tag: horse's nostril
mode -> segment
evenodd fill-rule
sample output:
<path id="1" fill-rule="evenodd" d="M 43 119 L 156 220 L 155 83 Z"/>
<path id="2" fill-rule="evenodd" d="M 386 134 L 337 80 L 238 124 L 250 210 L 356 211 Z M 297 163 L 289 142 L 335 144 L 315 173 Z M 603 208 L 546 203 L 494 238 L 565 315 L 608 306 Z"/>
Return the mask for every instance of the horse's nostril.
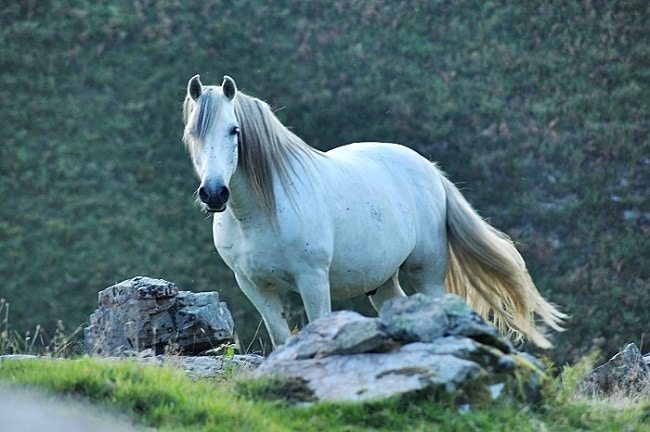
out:
<path id="1" fill-rule="evenodd" d="M 206 188 L 202 186 L 198 189 L 198 194 L 199 198 L 202 202 L 207 204 L 210 198 L 210 196 Z"/>
<path id="2" fill-rule="evenodd" d="M 217 192 L 217 196 L 219 200 L 221 203 L 225 203 L 228 201 L 229 195 L 229 191 L 227 187 L 223 186 L 219 188 Z"/>

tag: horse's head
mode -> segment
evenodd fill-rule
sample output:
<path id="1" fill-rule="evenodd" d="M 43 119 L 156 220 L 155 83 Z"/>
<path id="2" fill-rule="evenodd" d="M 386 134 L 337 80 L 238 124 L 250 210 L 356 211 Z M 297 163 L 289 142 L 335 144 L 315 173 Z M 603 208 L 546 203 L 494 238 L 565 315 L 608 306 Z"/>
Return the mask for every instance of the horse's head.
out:
<path id="1" fill-rule="evenodd" d="M 231 178 L 237 167 L 238 161 L 238 145 L 239 125 L 234 111 L 233 100 L 237 93 L 237 86 L 232 78 L 225 76 L 221 87 L 215 86 L 203 86 L 197 74 L 188 81 L 187 92 L 184 107 L 185 129 L 184 138 L 192 159 L 195 171 L 201 182 L 197 193 L 200 200 L 209 212 L 219 212 L 224 211 L 230 194 L 229 185 Z"/>

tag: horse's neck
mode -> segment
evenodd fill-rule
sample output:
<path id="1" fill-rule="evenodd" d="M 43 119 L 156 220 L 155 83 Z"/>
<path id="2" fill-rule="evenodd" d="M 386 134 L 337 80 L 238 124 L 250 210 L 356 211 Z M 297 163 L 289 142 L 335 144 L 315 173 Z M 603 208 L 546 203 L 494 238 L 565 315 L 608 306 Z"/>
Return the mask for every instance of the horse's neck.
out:
<path id="1" fill-rule="evenodd" d="M 262 212 L 260 206 L 255 197 L 255 195 L 246 175 L 240 167 L 234 172 L 229 184 L 230 190 L 230 197 L 227 206 L 229 210 L 237 220 L 243 220 L 250 219 L 252 215 Z"/>
<path id="2" fill-rule="evenodd" d="M 300 206 L 295 195 L 300 189 L 305 194 L 305 188 L 310 188 L 317 176 L 318 170 L 317 159 L 314 155 L 298 153 L 292 156 L 291 165 L 285 174 L 285 178 L 281 180 L 278 173 L 274 172 L 272 179 L 275 196 L 276 206 L 278 200 L 286 203 L 291 206 L 297 211 Z M 258 199 L 244 170 L 239 166 L 230 180 L 230 198 L 228 204 L 231 212 L 236 219 L 241 220 L 246 219 L 251 220 L 260 217 L 270 220 L 274 224 L 276 208 L 268 210 L 264 209 Z"/>

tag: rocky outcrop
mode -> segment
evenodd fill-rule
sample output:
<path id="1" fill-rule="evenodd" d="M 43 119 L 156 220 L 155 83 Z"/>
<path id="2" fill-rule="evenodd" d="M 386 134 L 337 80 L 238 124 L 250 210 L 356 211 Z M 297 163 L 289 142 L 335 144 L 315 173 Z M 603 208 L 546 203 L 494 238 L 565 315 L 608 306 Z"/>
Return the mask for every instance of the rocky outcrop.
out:
<path id="1" fill-rule="evenodd" d="M 365 401 L 412 393 L 428 392 L 448 396 L 460 405 L 467 406 L 477 402 L 502 398 L 531 401 L 539 397 L 542 368 L 538 361 L 530 355 L 516 351 L 509 340 L 475 313 L 461 298 L 451 295 L 435 298 L 417 294 L 410 297 L 393 299 L 387 302 L 381 310 L 378 318 L 369 318 L 350 311 L 337 312 L 310 323 L 296 336 L 277 348 L 251 375 L 255 379 L 268 379 L 275 388 L 285 388 L 279 393 L 296 402 L 327 401 Z"/>
<path id="2" fill-rule="evenodd" d="M 597 395 L 611 395 L 615 394 L 629 396 L 633 396 L 643 392 L 650 393 L 650 367 L 648 364 L 649 355 L 644 357 L 635 344 L 630 343 L 620 352 L 615 355 L 607 362 L 591 371 L 583 381 L 580 387 L 580 393 L 592 396 Z"/>
<path id="3" fill-rule="evenodd" d="M 233 336 L 233 320 L 230 312 L 225 303 L 219 301 L 218 293 L 214 292 L 193 293 L 188 291 L 181 291 L 172 283 L 164 280 L 145 277 L 135 277 L 107 288 L 99 292 L 98 299 L 99 307 L 90 317 L 90 325 L 84 329 L 84 348 L 86 353 L 107 356 L 130 354 L 150 349 L 159 354 L 169 350 L 190 354 L 195 354 L 220 345 L 231 340 Z"/>

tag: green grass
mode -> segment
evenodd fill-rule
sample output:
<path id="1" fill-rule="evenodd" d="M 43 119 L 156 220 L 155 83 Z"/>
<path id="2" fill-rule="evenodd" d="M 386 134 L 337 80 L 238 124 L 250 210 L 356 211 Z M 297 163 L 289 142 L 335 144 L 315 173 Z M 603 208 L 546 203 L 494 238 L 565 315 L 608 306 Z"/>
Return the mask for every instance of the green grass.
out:
<path id="1" fill-rule="evenodd" d="M 442 430 L 449 431 L 540 431 L 544 430 L 561 431 L 586 430 L 613 431 L 637 431 L 650 430 L 650 402 L 614 406 L 603 401 L 562 396 L 557 388 L 563 385 L 560 381 L 548 386 L 545 398 L 538 406 L 530 407 L 509 403 L 498 403 L 481 407 L 464 414 L 448 403 L 426 394 L 368 404 L 318 404 L 308 407 L 289 406 L 279 395 L 275 400 L 268 393 L 263 397 L 258 389 L 239 378 L 193 381 L 171 367 L 145 366 L 130 362 L 108 362 L 88 358 L 50 360 L 13 360 L 0 362 L 0 382 L 37 388 L 56 393 L 81 397 L 101 406 L 117 408 L 128 413 L 139 424 L 165 431 L 245 430 L 250 431 L 345 431 L 360 430 L 383 431 L 405 430 L 414 431 Z"/>

